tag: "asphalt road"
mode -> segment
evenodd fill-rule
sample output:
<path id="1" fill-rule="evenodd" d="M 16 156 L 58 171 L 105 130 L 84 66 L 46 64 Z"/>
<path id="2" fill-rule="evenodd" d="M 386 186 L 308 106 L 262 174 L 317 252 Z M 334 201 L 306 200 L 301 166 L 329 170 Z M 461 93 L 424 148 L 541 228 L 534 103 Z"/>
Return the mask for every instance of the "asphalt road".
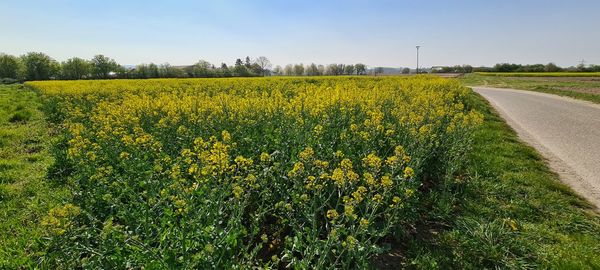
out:
<path id="1" fill-rule="evenodd" d="M 600 105 L 558 96 L 529 91 L 476 87 L 472 87 L 475 91 L 485 97 L 523 140 L 538 150 L 549 162 L 551 168 L 560 175 L 562 181 L 568 184 L 581 195 L 600 208 Z"/>

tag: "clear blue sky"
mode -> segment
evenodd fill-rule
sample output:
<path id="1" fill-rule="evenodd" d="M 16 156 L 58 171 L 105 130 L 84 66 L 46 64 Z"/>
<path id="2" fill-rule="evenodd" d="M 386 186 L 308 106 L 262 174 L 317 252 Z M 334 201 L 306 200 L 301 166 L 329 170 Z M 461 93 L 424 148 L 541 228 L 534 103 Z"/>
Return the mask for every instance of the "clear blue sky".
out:
<path id="1" fill-rule="evenodd" d="M 421 45 L 421 66 L 466 64 L 477 65 L 492 65 L 498 62 L 531 63 L 546 63 L 551 61 L 563 66 L 575 65 L 583 58 L 588 63 L 600 64 L 600 0 L 460 0 L 402 1 L 351 0 L 337 1 L 318 0 L 290 1 L 283 0 L 257 1 L 170 1 L 146 0 L 66 1 L 0 0 L 0 52 L 17 55 L 30 51 L 42 51 L 60 61 L 75 56 L 86 58 L 101 53 L 113 58 L 122 64 L 156 63 L 189 64 L 201 59 L 217 64 L 224 62 L 231 64 L 237 58 L 267 56 L 274 65 L 292 63 L 364 63 L 370 66 L 415 66 L 415 45 Z"/>

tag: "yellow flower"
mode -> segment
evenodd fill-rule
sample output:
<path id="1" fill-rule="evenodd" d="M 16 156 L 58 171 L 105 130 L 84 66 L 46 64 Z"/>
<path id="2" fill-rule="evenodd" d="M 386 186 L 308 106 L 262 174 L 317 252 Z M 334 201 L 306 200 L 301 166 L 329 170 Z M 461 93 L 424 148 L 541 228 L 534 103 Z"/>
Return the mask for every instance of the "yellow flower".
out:
<path id="1" fill-rule="evenodd" d="M 314 156 L 314 151 L 312 147 L 307 147 L 301 152 L 300 152 L 299 156 L 303 161 L 307 161 Z"/>
<path id="2" fill-rule="evenodd" d="M 214 246 L 211 244 L 209 243 L 205 245 L 204 249 L 207 253 L 212 254 L 214 251 Z"/>
<path id="3" fill-rule="evenodd" d="M 252 159 L 246 158 L 245 158 L 242 156 L 237 156 L 234 160 L 234 161 L 238 166 L 241 169 L 248 169 L 253 163 Z"/>
<path id="4" fill-rule="evenodd" d="M 412 178 L 414 175 L 414 170 L 410 167 L 406 167 L 404 171 L 404 178 L 409 179 L 407 178 Z"/>
<path id="5" fill-rule="evenodd" d="M 244 191 L 243 188 L 237 185 L 234 185 L 233 190 L 234 197 L 239 199 Z"/>
<path id="6" fill-rule="evenodd" d="M 379 170 L 381 166 L 381 158 L 377 157 L 373 152 L 366 157 L 362 159 L 364 167 L 370 168 L 375 170 Z"/>
<path id="7" fill-rule="evenodd" d="M 364 186 L 360 186 L 356 191 L 352 193 L 352 197 L 353 197 L 355 201 L 360 202 L 364 199 L 364 195 L 367 191 L 367 190 Z"/>
<path id="8" fill-rule="evenodd" d="M 369 221 L 367 219 L 363 218 L 361 218 L 359 222 L 359 226 L 365 228 L 363 227 L 367 227 L 369 225 Z"/>
<path id="9" fill-rule="evenodd" d="M 346 241 L 345 240 L 342 244 L 342 246 L 347 247 L 347 248 L 352 249 L 356 246 L 357 240 L 352 236 L 347 236 Z"/>
<path id="10" fill-rule="evenodd" d="M 193 156 L 191 155 L 193 154 L 191 150 L 187 148 L 186 148 L 182 150 L 181 155 L 183 157 Z"/>
<path id="11" fill-rule="evenodd" d="M 349 217 L 351 218 L 354 217 L 354 206 L 350 204 L 346 204 L 345 206 L 344 204 L 344 214 Z"/>
<path id="12" fill-rule="evenodd" d="M 294 165 L 292 170 L 288 172 L 288 176 L 291 177 L 297 176 L 299 174 L 303 172 L 304 168 L 304 164 L 301 162 L 296 162 Z"/>
<path id="13" fill-rule="evenodd" d="M 359 135 L 364 141 L 368 141 L 370 140 L 370 136 L 368 132 L 364 131 L 360 132 L 359 131 Z"/>
<path id="14" fill-rule="evenodd" d="M 381 184 L 383 187 L 388 188 L 392 186 L 393 184 L 392 178 L 388 175 L 384 175 L 381 180 Z"/>
<path id="15" fill-rule="evenodd" d="M 399 158 L 396 156 L 391 156 L 386 159 L 386 163 L 388 166 L 392 166 L 392 167 L 397 165 L 399 162 Z"/>
<path id="16" fill-rule="evenodd" d="M 269 154 L 264 152 L 262 153 L 261 153 L 260 157 L 260 161 L 265 162 L 269 162 L 271 158 Z"/>
<path id="17" fill-rule="evenodd" d="M 230 199 L 236 201 L 269 189 L 261 186 L 267 180 L 292 182 L 305 187 L 304 191 L 290 190 L 291 203 L 277 202 L 276 214 L 282 214 L 300 206 L 299 211 L 307 207 L 306 202 L 332 194 L 335 201 L 326 203 L 327 220 L 342 219 L 344 223 L 326 228 L 332 235 L 338 229 L 336 242 L 343 242 L 346 247 L 361 243 L 364 235 L 347 237 L 354 225 L 364 227 L 373 226 L 374 221 L 385 223 L 393 212 L 379 209 L 383 206 L 403 207 L 403 201 L 412 202 L 419 192 L 415 188 L 395 187 L 398 180 L 416 178 L 417 169 L 407 168 L 411 161 L 408 151 L 428 155 L 422 151 L 439 151 L 465 142 L 442 139 L 469 137 L 475 125 L 481 124 L 482 116 L 463 104 L 471 92 L 455 81 L 431 77 L 337 78 L 315 78 L 316 83 L 295 79 L 282 78 L 242 79 L 186 79 L 26 82 L 55 104 L 62 117 L 68 140 L 65 151 L 70 162 L 74 164 L 75 175 L 90 182 L 90 188 L 109 187 L 98 198 L 111 203 L 119 197 L 114 193 L 122 188 L 122 181 L 115 181 L 114 173 L 99 170 L 105 166 L 122 167 L 127 160 L 139 157 L 140 167 L 123 171 L 115 169 L 125 181 L 140 173 L 143 166 L 157 176 L 163 176 L 159 198 L 140 192 L 140 201 L 153 205 L 162 201 L 172 202 L 174 210 L 180 214 L 204 199 L 193 191 L 203 187 L 220 187 L 231 193 Z M 56 225 L 63 230 L 69 219 L 61 219 L 58 212 L 44 223 Z M 199 251 L 207 256 L 218 247 L 204 244 Z M 282 126 L 301 127 L 291 137 L 281 137 L 288 133 Z M 397 144 L 408 136 L 413 143 L 406 149 Z M 297 150 L 297 156 L 289 157 L 288 147 L 305 146 Z M 454 153 L 442 153 L 442 160 L 452 160 Z M 262 228 L 258 236 L 271 241 L 279 237 L 262 237 L 260 233 L 269 231 Z M 329 212 L 329 208 L 340 209 L 339 216 Z M 374 204 L 377 209 L 372 220 L 370 212 Z M 290 177 L 276 178 L 282 172 Z M 343 203 L 335 205 L 338 196 Z"/>
<path id="18" fill-rule="evenodd" d="M 365 182 L 371 187 L 378 183 L 375 181 L 375 177 L 370 173 L 364 173 L 363 176 L 365 178 Z"/>
<path id="19" fill-rule="evenodd" d="M 221 132 L 223 142 L 227 142 L 231 141 L 231 136 L 229 132 L 225 130 L 223 130 L 222 133 Z"/>
<path id="20" fill-rule="evenodd" d="M 352 203 L 352 199 L 348 196 L 344 196 L 343 195 L 342 200 L 345 204 L 350 204 Z"/>
<path id="21" fill-rule="evenodd" d="M 248 184 L 253 185 L 256 183 L 257 177 L 253 174 L 248 174 L 245 179 L 246 180 Z"/>
<path id="22" fill-rule="evenodd" d="M 358 182 L 358 181 L 360 177 L 358 174 L 351 170 L 346 173 L 346 176 L 349 182 L 354 183 Z"/>
<path id="23" fill-rule="evenodd" d="M 317 125 L 313 128 L 313 132 L 314 132 L 316 136 L 319 136 L 323 134 L 323 126 L 319 125 Z"/>
<path id="24" fill-rule="evenodd" d="M 333 228 L 333 230 L 332 228 L 329 234 L 332 237 L 330 238 L 337 239 L 338 234 L 337 229 Z"/>
<path id="25" fill-rule="evenodd" d="M 352 170 L 352 164 L 351 160 L 347 159 L 343 159 L 340 164 L 342 169 L 347 170 Z"/>
<path id="26" fill-rule="evenodd" d="M 341 168 L 336 168 L 333 172 L 331 176 L 331 178 L 335 183 L 338 186 L 342 186 L 345 184 L 345 180 L 344 173 Z"/>
<path id="27" fill-rule="evenodd" d="M 394 154 L 399 157 L 404 156 L 405 152 L 404 148 L 401 146 L 396 146 L 394 150 Z"/>
<path id="28" fill-rule="evenodd" d="M 328 210 L 326 215 L 328 216 L 326 217 L 330 219 L 333 220 L 337 219 L 339 215 L 337 211 L 333 209 L 329 210 Z"/>
<path id="29" fill-rule="evenodd" d="M 329 162 L 328 161 L 316 160 L 314 161 L 314 165 L 322 169 L 326 169 L 329 165 Z"/>
<path id="30" fill-rule="evenodd" d="M 90 151 L 86 153 L 86 157 L 90 160 L 92 161 L 96 160 L 97 156 L 94 152 Z"/>
<path id="31" fill-rule="evenodd" d="M 284 206 L 286 210 L 290 211 L 293 210 L 292 204 L 288 203 L 287 202 Z"/>
<path id="32" fill-rule="evenodd" d="M 196 171 L 197 173 L 198 168 L 197 164 L 192 164 L 188 169 L 188 173 L 191 175 L 195 173 Z"/>

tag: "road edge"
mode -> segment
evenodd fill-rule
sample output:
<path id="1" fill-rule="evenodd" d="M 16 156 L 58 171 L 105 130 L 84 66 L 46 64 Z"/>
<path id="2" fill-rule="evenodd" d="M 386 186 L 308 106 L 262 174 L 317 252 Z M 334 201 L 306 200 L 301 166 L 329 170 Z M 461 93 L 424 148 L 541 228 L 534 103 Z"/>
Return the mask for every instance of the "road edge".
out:
<path id="1" fill-rule="evenodd" d="M 477 87 L 468 86 L 472 91 L 476 93 L 488 102 L 503 120 L 516 132 L 519 139 L 526 144 L 532 147 L 543 157 L 551 171 L 557 174 L 562 182 L 574 190 L 576 194 L 588 201 L 594 207 L 593 210 L 600 213 L 600 191 L 588 183 L 582 178 L 565 162 L 540 143 L 528 132 L 515 121 L 499 106 L 492 100 L 486 98 L 475 90 L 476 88 L 497 89 L 499 88 Z M 538 94 L 546 96 L 553 96 L 553 98 L 566 99 L 597 107 L 599 105 L 586 101 L 578 100 L 555 95 L 534 92 L 534 94 Z M 502 90 L 526 91 L 527 90 L 505 89 L 498 89 Z"/>

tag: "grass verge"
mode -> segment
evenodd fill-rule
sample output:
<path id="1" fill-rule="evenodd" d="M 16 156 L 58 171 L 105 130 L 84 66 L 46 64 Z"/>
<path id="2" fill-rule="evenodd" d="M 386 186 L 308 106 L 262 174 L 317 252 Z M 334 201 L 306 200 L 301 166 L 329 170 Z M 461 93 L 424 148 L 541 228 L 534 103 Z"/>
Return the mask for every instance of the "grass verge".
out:
<path id="1" fill-rule="evenodd" d="M 440 198 L 426 229 L 419 237 L 411 242 L 408 248 L 407 264 L 412 268 L 433 269 L 477 269 L 486 268 L 537 269 L 541 268 L 564 269 L 600 269 L 600 218 L 590 205 L 559 181 L 558 176 L 550 171 L 542 157 L 532 148 L 521 142 L 514 131 L 506 124 L 482 97 L 473 94 L 472 102 L 485 116 L 485 123 L 476 134 L 466 181 L 457 180 L 458 188 L 453 190 L 455 196 L 446 196 L 457 200 L 452 203 Z M 451 210 L 448 205 L 454 206 Z"/>
<path id="2" fill-rule="evenodd" d="M 40 98 L 38 94 L 19 85 L 0 85 L 0 269 L 34 268 L 36 264 L 36 259 L 39 255 L 44 228 L 40 226 L 40 219 L 48 213 L 49 209 L 68 196 L 64 188 L 54 187 L 45 180 L 46 170 L 53 160 L 48 151 L 51 141 L 48 126 L 44 120 L 44 114 L 37 109 L 40 105 Z"/>
<path id="3" fill-rule="evenodd" d="M 600 81 L 587 79 L 583 80 L 578 80 L 575 78 L 539 78 L 515 77 L 493 76 L 487 76 L 476 74 L 467 74 L 459 79 L 466 85 L 473 86 L 482 86 L 504 88 L 510 88 L 533 91 L 564 96 L 596 103 L 600 103 Z"/>
<path id="4" fill-rule="evenodd" d="M 487 76 L 510 77 L 600 77 L 600 72 L 476 72 L 476 74 Z"/>

